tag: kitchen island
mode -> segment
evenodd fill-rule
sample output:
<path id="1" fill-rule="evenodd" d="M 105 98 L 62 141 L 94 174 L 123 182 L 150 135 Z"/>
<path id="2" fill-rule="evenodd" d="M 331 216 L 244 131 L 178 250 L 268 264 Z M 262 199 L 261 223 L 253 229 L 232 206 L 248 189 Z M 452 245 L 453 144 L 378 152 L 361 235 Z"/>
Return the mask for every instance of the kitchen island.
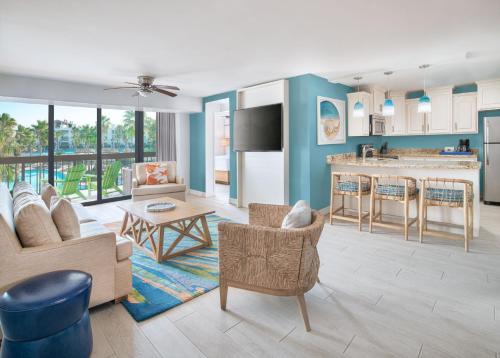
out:
<path id="1" fill-rule="evenodd" d="M 458 160 L 461 158 L 434 158 L 430 160 L 420 157 L 399 159 L 374 157 L 365 159 L 357 158 L 353 152 L 344 154 L 332 155 L 327 156 L 327 164 L 331 165 L 331 170 L 337 172 L 352 172 L 370 175 L 377 174 L 409 176 L 418 179 L 425 177 L 437 177 L 469 180 L 473 183 L 474 237 L 479 237 L 480 217 L 480 174 L 481 162 L 470 160 Z M 452 209 L 445 207 L 428 207 L 428 221 L 433 222 L 463 225 L 463 211 L 459 209 Z M 395 202 L 384 201 L 383 214 L 402 217 L 403 206 Z M 346 207 L 352 209 L 356 208 L 355 200 L 346 199 Z M 411 204 L 409 215 L 413 217 L 417 214 L 415 206 Z M 369 198 L 365 196 L 363 204 L 364 209 L 369 207 Z"/>

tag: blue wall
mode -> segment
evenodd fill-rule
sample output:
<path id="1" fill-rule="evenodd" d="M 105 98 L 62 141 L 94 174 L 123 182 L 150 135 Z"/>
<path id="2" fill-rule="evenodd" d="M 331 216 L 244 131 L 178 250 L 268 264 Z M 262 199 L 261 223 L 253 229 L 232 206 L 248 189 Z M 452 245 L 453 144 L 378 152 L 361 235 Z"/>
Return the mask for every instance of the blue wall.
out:
<path id="1" fill-rule="evenodd" d="M 203 98 L 203 112 L 199 113 L 190 114 L 190 188 L 198 191 L 205 192 L 205 182 L 206 178 L 205 173 L 205 107 L 206 103 L 223 99 L 229 99 L 230 127 L 230 198 L 236 199 L 237 195 L 236 168 L 236 154 L 233 150 L 233 132 L 234 112 L 236 109 L 236 91 L 231 91 Z"/>
<path id="2" fill-rule="evenodd" d="M 317 97 L 322 96 L 341 100 L 346 102 L 346 120 L 348 124 L 347 111 L 347 94 L 354 90 L 350 87 L 340 84 L 334 84 L 323 78 L 310 74 L 289 78 L 290 122 L 290 205 L 301 199 L 307 200 L 313 208 L 319 209 L 328 207 L 330 199 L 330 168 L 326 163 L 326 155 L 331 154 L 357 151 L 358 144 L 365 143 L 372 143 L 374 138 L 360 137 L 347 137 L 347 144 L 333 145 L 317 145 Z"/>

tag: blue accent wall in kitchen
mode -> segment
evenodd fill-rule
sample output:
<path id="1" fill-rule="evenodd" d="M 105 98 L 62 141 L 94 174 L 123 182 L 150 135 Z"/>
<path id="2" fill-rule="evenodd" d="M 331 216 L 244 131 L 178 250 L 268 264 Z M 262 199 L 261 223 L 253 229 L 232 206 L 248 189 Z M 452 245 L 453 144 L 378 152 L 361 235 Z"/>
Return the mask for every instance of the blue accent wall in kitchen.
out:
<path id="1" fill-rule="evenodd" d="M 297 201 L 303 199 L 309 201 L 312 208 L 319 209 L 327 207 L 330 201 L 330 166 L 326 164 L 326 156 L 331 154 L 357 151 L 358 144 L 365 143 L 379 143 L 379 139 L 375 137 L 347 137 L 346 144 L 326 145 L 317 145 L 317 97 L 322 96 L 345 101 L 346 121 L 353 120 L 347 117 L 347 93 L 353 92 L 353 88 L 340 84 L 334 84 L 324 78 L 309 74 L 289 78 L 290 122 L 290 202 L 291 206 Z"/>

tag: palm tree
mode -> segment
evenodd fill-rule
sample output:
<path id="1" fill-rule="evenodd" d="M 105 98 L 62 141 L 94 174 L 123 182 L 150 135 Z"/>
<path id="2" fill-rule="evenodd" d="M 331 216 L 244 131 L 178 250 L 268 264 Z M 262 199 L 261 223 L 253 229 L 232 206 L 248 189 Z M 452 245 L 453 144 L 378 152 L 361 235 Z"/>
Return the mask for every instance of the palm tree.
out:
<path id="1" fill-rule="evenodd" d="M 15 134 L 16 120 L 7 113 L 3 113 L 0 117 L 0 133 L 2 134 L 0 138 L 0 155 L 4 156 L 9 154 L 12 155 L 14 142 L 15 142 L 14 138 Z"/>
<path id="2" fill-rule="evenodd" d="M 128 147 L 129 139 L 133 139 L 135 136 L 135 112 L 131 110 L 129 110 L 124 112 L 123 119 L 124 135 L 125 151 L 127 151 Z"/>
<path id="3" fill-rule="evenodd" d="M 104 146 L 104 144 L 108 142 L 109 138 L 108 137 L 109 128 L 111 127 L 111 121 L 109 117 L 103 115 L 101 118 L 101 122 L 102 138 L 103 148 Z"/>
<path id="4" fill-rule="evenodd" d="M 35 133 L 38 143 L 38 150 L 40 154 L 44 152 L 44 148 L 48 146 L 48 124 L 47 120 L 37 120 L 37 123 L 32 125 L 32 127 Z"/>
<path id="5" fill-rule="evenodd" d="M 23 153 L 27 153 L 31 154 L 33 148 L 36 144 L 36 140 L 33 128 L 23 126 L 23 125 L 19 124 L 16 131 L 15 138 L 16 146 L 15 155 L 18 156 L 22 155 Z"/>
<path id="6" fill-rule="evenodd" d="M 151 117 L 147 116 L 144 121 L 144 151 L 152 151 L 152 152 L 156 151 L 156 119 L 155 119 Z"/>
<path id="7" fill-rule="evenodd" d="M 15 132 L 16 120 L 7 113 L 3 113 L 0 117 L 0 156 L 8 156 L 14 154 L 15 146 Z M 5 181 L 10 182 L 14 181 L 16 173 L 15 172 L 15 168 L 11 165 L 0 165 L 0 181 Z"/>

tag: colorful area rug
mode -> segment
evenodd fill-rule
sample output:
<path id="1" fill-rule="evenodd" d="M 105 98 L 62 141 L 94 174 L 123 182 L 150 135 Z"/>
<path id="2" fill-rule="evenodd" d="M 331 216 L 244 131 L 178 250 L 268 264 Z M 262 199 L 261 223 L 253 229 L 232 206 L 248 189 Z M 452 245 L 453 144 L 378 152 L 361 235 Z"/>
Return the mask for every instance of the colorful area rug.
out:
<path id="1" fill-rule="evenodd" d="M 166 261 L 158 263 L 145 254 L 141 249 L 134 245 L 132 258 L 133 292 L 123 304 L 128 311 L 136 321 L 142 321 L 201 295 L 219 286 L 218 245 L 218 238 L 217 223 L 228 220 L 215 215 L 208 215 L 207 220 L 213 243 L 212 247 L 199 249 Z M 177 238 L 178 233 L 165 229 L 164 247 L 168 247 L 169 243 Z M 118 233 L 120 229 L 121 223 L 112 223 L 105 226 Z M 189 242 L 190 239 L 184 239 L 181 245 L 175 249 L 181 249 L 196 242 Z"/>

